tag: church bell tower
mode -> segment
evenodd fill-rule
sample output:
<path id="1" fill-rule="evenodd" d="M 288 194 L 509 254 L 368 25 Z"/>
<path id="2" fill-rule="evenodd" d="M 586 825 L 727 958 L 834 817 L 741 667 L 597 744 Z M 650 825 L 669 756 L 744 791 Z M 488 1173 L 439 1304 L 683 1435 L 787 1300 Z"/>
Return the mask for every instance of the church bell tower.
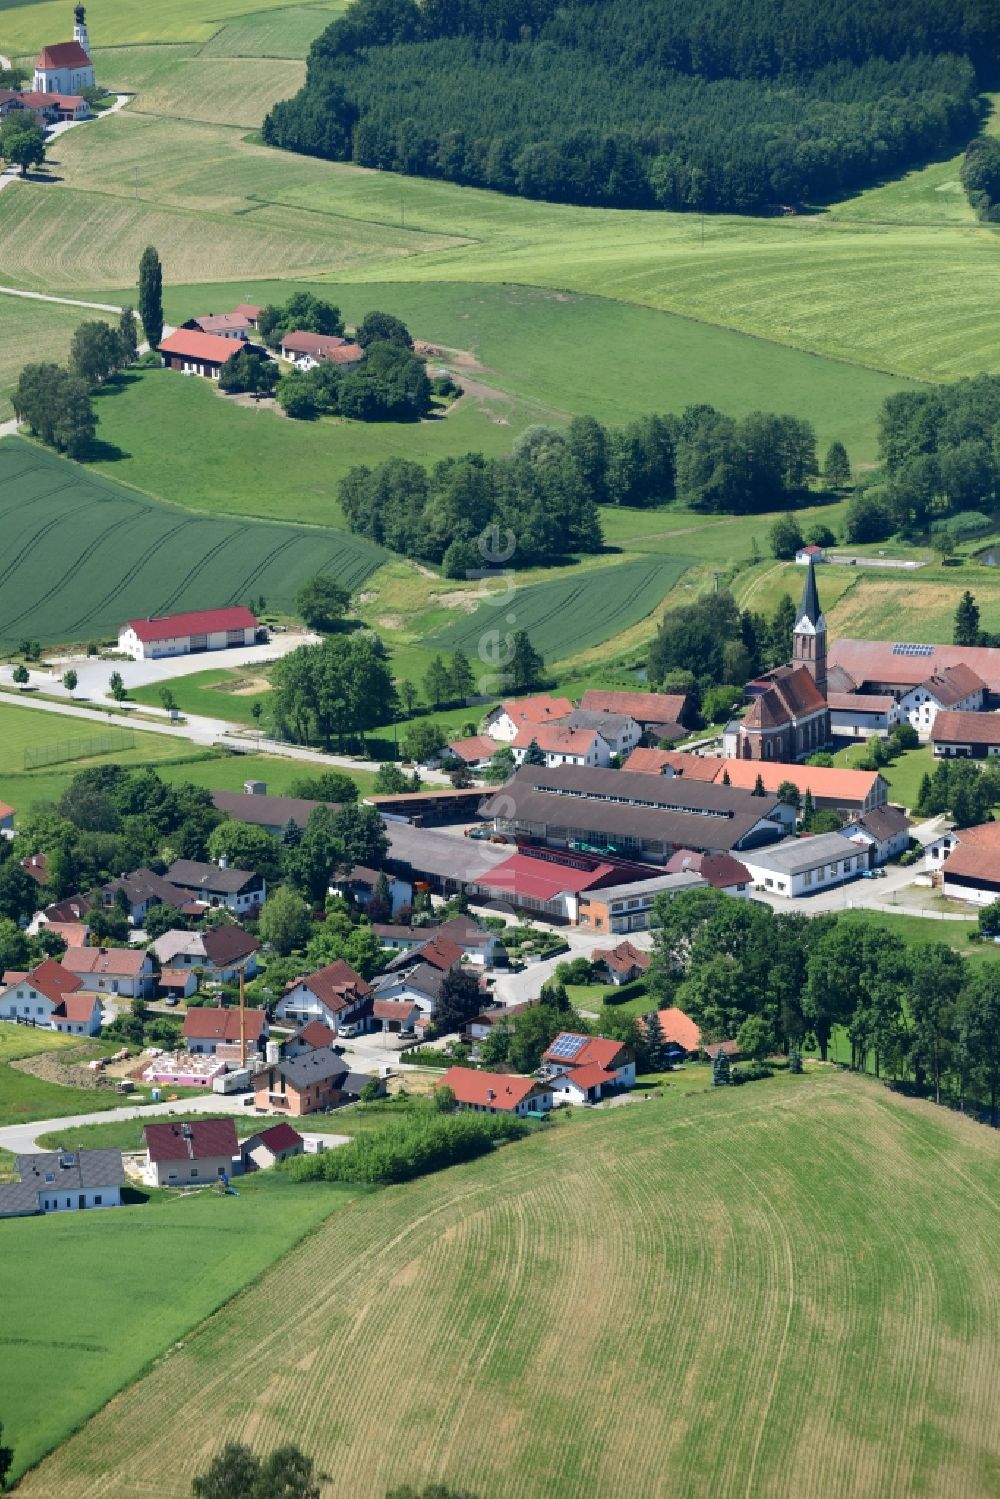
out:
<path id="1" fill-rule="evenodd" d="M 806 667 L 823 697 L 827 696 L 827 631 L 826 622 L 819 604 L 813 559 L 810 557 L 801 600 L 794 628 L 793 639 L 793 664 Z"/>
<path id="2" fill-rule="evenodd" d="M 74 9 L 74 21 L 73 38 L 90 57 L 89 39 L 85 16 L 85 6 L 79 2 Z"/>

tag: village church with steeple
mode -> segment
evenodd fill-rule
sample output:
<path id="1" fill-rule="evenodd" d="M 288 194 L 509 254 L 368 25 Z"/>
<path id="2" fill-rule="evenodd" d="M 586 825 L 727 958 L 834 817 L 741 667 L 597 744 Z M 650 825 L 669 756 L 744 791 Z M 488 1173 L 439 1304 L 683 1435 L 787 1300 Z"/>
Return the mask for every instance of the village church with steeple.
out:
<path id="1" fill-rule="evenodd" d="M 748 689 L 753 698 L 742 720 L 728 726 L 724 736 L 724 753 L 730 758 L 765 761 L 792 762 L 826 749 L 831 739 L 830 711 L 827 700 L 827 628 L 818 597 L 814 562 L 811 556 L 793 632 L 793 661 L 758 678 Z"/>
<path id="2" fill-rule="evenodd" d="M 35 66 L 33 88 L 36 93 L 66 96 L 80 95 L 83 89 L 95 87 L 95 73 L 90 54 L 90 46 L 83 4 L 77 4 L 74 9 L 73 41 L 49 45 L 42 49 Z"/>

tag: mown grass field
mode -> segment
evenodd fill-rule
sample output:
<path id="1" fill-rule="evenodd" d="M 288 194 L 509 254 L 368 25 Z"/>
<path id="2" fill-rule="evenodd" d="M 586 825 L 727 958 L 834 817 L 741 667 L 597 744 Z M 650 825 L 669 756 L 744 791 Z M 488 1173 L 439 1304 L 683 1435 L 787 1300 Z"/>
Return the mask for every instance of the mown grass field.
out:
<path id="1" fill-rule="evenodd" d="M 22 1484 L 27 1499 L 122 1499 L 155 1487 L 163 1499 L 180 1499 L 225 1439 L 250 1440 L 263 1451 L 294 1435 L 329 1475 L 328 1495 L 375 1499 L 395 1484 L 445 1480 L 487 1497 L 576 1499 L 582 1494 L 898 1499 L 922 1492 L 949 1499 L 993 1496 L 999 1458 L 996 1423 L 998 1139 L 993 1131 L 827 1068 L 734 1090 L 665 1091 L 662 1099 L 572 1120 L 469 1166 L 343 1205 L 299 1246 L 63 1445 Z M 74 1312 L 72 1340 L 91 1341 L 84 1311 Z M 58 1288 L 57 1308 L 80 1260 L 60 1246 L 70 1273 Z M 36 1350 L 35 1390 L 52 1356 Z M 150 1235 L 143 1256 L 160 1252 Z"/>
<path id="2" fill-rule="evenodd" d="M 908 808 L 914 808 L 918 799 L 920 783 L 924 774 L 933 772 L 935 762 L 930 745 L 901 753 L 893 763 L 882 768 L 880 773 L 889 785 L 891 799 Z M 856 769 L 865 757 L 866 747 L 858 742 L 836 752 L 835 759 L 837 764 Z"/>
<path id="3" fill-rule="evenodd" d="M 0 296 L 0 423 L 13 417 L 10 393 L 26 360 L 65 362 L 73 331 L 89 315 L 83 309 L 7 296 Z"/>
<path id="4" fill-rule="evenodd" d="M 127 726 L 121 728 L 116 720 L 109 717 L 107 723 L 21 706 L 13 695 L 9 699 L 5 696 L 0 703 L 0 741 L 3 767 L 12 772 L 25 771 L 25 759 L 36 751 L 52 764 L 59 767 L 72 761 L 74 770 L 83 765 L 117 763 L 131 765 L 173 760 L 192 753 L 191 743 Z"/>
<path id="5" fill-rule="evenodd" d="M 92 465 L 107 475 L 177 504 L 206 512 L 256 516 L 276 521 L 299 520 L 312 525 L 337 526 L 343 522 L 337 495 L 338 481 L 355 465 L 401 457 L 429 464 L 473 450 L 499 455 L 508 451 L 515 434 L 541 415 L 536 408 L 498 392 L 496 399 L 465 398 L 449 416 L 415 424 L 351 422 L 330 418 L 309 422 L 291 420 L 266 407 L 241 406 L 219 394 L 210 382 L 182 377 L 173 371 L 146 369 L 98 396 L 99 440 L 108 445 L 109 457 Z M 365 542 L 345 537 L 347 545 L 380 557 L 385 555 Z M 170 441 L 170 463 L 163 463 L 163 440 Z"/>
<path id="6" fill-rule="evenodd" d="M 657 610 L 689 564 L 687 557 L 638 559 L 615 566 L 580 570 L 577 576 L 564 574 L 556 581 L 515 588 L 508 592 L 484 587 L 483 592 L 493 594 L 493 601 L 485 600 L 473 613 L 460 617 L 427 643 L 430 649 L 461 650 L 487 668 L 497 655 L 489 653 L 491 639 L 501 651 L 505 635 L 527 630 L 533 645 L 549 662 L 566 659 L 595 646 L 627 629 Z"/>
<path id="7" fill-rule="evenodd" d="M 104 50 L 95 49 L 94 65 L 103 86 L 114 92 L 127 90 L 136 96 L 129 108 L 137 114 L 207 122 L 230 126 L 257 127 L 275 102 L 296 92 L 305 78 L 305 63 L 291 58 L 225 56 L 215 52 L 205 56 L 196 45 L 178 44 Z"/>
<path id="8" fill-rule="evenodd" d="M 1000 630 L 1000 577 L 997 569 L 968 562 L 960 567 L 929 566 L 910 576 L 865 570 L 858 575 L 857 585 L 826 610 L 831 634 L 872 639 L 909 640 L 951 644 L 953 637 L 955 609 L 965 589 L 973 591 L 980 609 L 983 630 Z M 821 590 L 834 569 L 824 569 Z"/>
<path id="9" fill-rule="evenodd" d="M 15 1474 L 22 1472 L 157 1360 L 176 1358 L 189 1331 L 270 1266 L 327 1215 L 348 1206 L 350 1194 L 333 1186 L 297 1186 L 271 1173 L 239 1183 L 239 1199 L 206 1192 L 182 1200 L 155 1192 L 147 1203 L 106 1211 L 5 1222 L 5 1248 L 17 1270 L 18 1293 L 8 1297 L 0 1340 L 4 1361 L 4 1430 L 15 1449 Z M 252 1315 L 243 1330 L 252 1339 L 256 1319 Z"/>
<path id="10" fill-rule="evenodd" d="M 216 0 L 207 8 L 192 6 L 188 0 L 165 0 L 153 14 L 143 0 L 106 0 L 99 13 L 88 17 L 92 43 L 96 48 L 142 42 L 209 41 L 230 19 L 266 29 L 269 23 L 281 29 L 285 12 L 291 10 L 293 28 L 301 11 L 315 11 L 325 16 L 317 31 L 343 6 L 324 0 L 300 0 L 290 8 L 285 0 L 253 0 L 252 14 L 247 17 L 248 0 Z M 58 0 L 0 0 L 0 39 L 3 51 L 10 55 L 29 53 L 47 43 L 67 38 L 71 33 L 65 4 Z"/>
<path id="11" fill-rule="evenodd" d="M 248 600 L 263 592 L 272 607 L 290 610 L 296 589 L 307 576 L 326 571 L 354 590 L 385 556 L 376 546 L 342 532 L 214 519 L 171 507 L 66 461 L 19 437 L 0 441 L 0 514 L 7 544 L 0 568 L 0 641 L 12 642 L 27 636 L 45 643 L 114 637 L 125 618 Z M 158 448 L 155 463 L 169 469 L 172 460 Z M 210 476 L 218 461 L 204 452 L 204 467 Z"/>
<path id="12" fill-rule="evenodd" d="M 251 727 L 255 726 L 252 709 L 257 700 L 266 701 L 270 689 L 266 678 L 258 678 L 252 670 L 244 672 L 227 668 L 211 668 L 203 671 L 181 676 L 164 683 L 131 689 L 128 700 L 159 708 L 162 704 L 161 693 L 166 685 L 173 694 L 181 713 L 219 717 Z"/>

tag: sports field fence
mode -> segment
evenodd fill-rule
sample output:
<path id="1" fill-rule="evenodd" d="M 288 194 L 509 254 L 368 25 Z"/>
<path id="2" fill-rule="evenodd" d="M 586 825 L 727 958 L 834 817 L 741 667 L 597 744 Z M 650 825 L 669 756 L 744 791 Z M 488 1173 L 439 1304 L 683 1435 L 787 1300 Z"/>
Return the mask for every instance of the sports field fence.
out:
<path id="1" fill-rule="evenodd" d="M 102 734 L 55 741 L 25 748 L 23 755 L 23 770 L 30 770 L 65 762 L 129 750 L 135 747 L 135 736 L 133 731 L 116 730 Z"/>

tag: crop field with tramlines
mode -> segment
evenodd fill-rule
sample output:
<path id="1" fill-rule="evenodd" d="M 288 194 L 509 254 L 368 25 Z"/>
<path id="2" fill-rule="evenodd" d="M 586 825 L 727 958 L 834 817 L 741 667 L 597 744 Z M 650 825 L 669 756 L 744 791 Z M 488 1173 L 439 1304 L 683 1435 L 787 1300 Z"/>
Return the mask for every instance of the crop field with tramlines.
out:
<path id="1" fill-rule="evenodd" d="M 550 662 L 570 658 L 615 636 L 657 610 L 690 563 L 689 558 L 652 556 L 616 565 L 562 574 L 557 581 L 513 588 L 509 594 L 483 585 L 484 593 L 493 593 L 497 602 L 484 601 L 475 611 L 452 623 L 427 644 L 435 648 L 464 651 L 477 660 L 479 644 L 488 632 L 528 631 L 533 645 Z"/>
<path id="2" fill-rule="evenodd" d="M 272 608 L 290 609 L 298 585 L 312 574 L 325 571 L 353 590 L 378 566 L 384 554 L 371 543 L 337 531 L 202 516 L 171 507 L 91 473 L 21 439 L 11 438 L 0 441 L 0 518 L 6 542 L 0 564 L 0 641 L 10 643 L 27 637 L 45 643 L 93 639 L 114 635 L 125 618 L 240 602 L 263 594 Z"/>
<path id="3" fill-rule="evenodd" d="M 301 0 L 289 9 L 287 0 L 213 0 L 209 6 L 192 5 L 191 0 L 162 0 L 154 9 L 144 0 L 102 0 L 98 13 L 88 14 L 92 44 L 96 47 L 142 42 L 208 41 L 230 20 L 250 22 L 280 17 L 290 9 L 293 29 L 302 10 L 313 11 L 326 19 L 318 21 L 317 32 L 343 7 L 334 0 Z M 66 0 L 0 0 L 0 48 L 9 55 L 26 55 L 48 43 L 66 39 L 70 33 Z"/>
<path id="4" fill-rule="evenodd" d="M 779 1499 L 984 1499 L 995 1495 L 1000 1449 L 997 1425 L 1000 1144 L 994 1131 L 837 1071 L 815 1068 L 802 1077 L 696 1092 L 667 1087 L 661 1100 L 564 1120 L 479 1162 L 345 1203 L 302 1243 L 24 1478 L 23 1499 L 187 1499 L 192 1480 L 226 1439 L 248 1441 L 261 1451 L 293 1438 L 329 1476 L 323 1499 L 379 1499 L 395 1484 L 447 1481 L 486 1499 L 580 1499 L 580 1495 Z M 65 1337 L 89 1341 L 78 1285 L 88 1268 L 71 1249 L 72 1225 L 60 1223 L 61 1273 L 52 1278 L 39 1258 L 25 1260 L 26 1292 L 37 1275 L 43 1315 Z M 34 1388 L 62 1356 L 48 1344 L 35 1350 Z M 102 1279 L 130 1273 L 127 1251 L 102 1258 Z M 143 1236 L 142 1260 L 161 1252 L 153 1233 Z M 70 1335 L 59 1312 L 74 1304 Z"/>

